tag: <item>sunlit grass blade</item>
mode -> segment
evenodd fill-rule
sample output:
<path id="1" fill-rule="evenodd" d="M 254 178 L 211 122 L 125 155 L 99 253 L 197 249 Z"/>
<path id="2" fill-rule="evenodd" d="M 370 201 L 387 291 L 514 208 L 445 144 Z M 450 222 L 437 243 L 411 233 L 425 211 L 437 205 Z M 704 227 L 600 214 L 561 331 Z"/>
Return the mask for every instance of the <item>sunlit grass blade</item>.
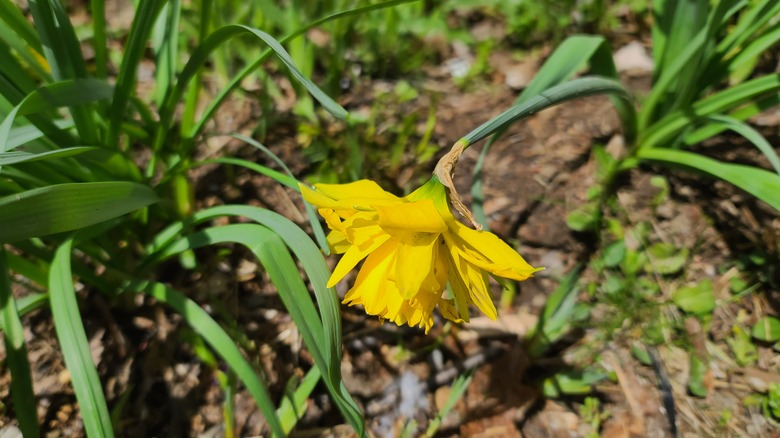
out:
<path id="1" fill-rule="evenodd" d="M 268 46 L 272 51 L 287 68 L 294 78 L 304 86 L 310 94 L 322 104 L 325 109 L 339 119 L 346 119 L 348 115 L 347 111 L 321 90 L 299 70 L 287 52 L 276 39 L 264 32 L 247 26 L 234 24 L 221 27 L 210 34 L 194 51 L 177 79 L 176 85 L 168 96 L 160 111 L 160 123 L 154 149 L 159 150 L 165 140 L 165 134 L 171 128 L 172 120 L 175 110 L 191 80 L 205 63 L 212 52 L 234 37 L 245 35 L 253 36 Z"/>
<path id="2" fill-rule="evenodd" d="M 75 106 L 80 104 L 110 98 L 114 88 L 109 84 L 101 80 L 91 79 L 79 79 L 60 82 L 44 86 L 30 94 L 20 103 L 11 112 L 0 125 L 0 153 L 9 150 L 8 146 L 11 129 L 16 118 L 65 106 Z M 62 135 L 57 136 L 57 133 L 45 132 L 56 141 L 64 136 Z M 70 138 L 65 135 L 66 143 L 70 143 Z"/>
<path id="3" fill-rule="evenodd" d="M 146 185 L 128 182 L 96 182 L 63 184 L 47 186 L 0 198 L 0 242 L 9 242 L 82 228 L 91 225 L 126 214 L 142 207 L 150 205 L 158 200 L 156 194 Z"/>
<path id="4" fill-rule="evenodd" d="M 766 96 L 728 112 L 727 116 L 738 121 L 743 122 L 751 117 L 776 106 L 780 104 L 780 94 L 771 94 Z M 683 140 L 686 145 L 694 145 L 714 136 L 728 129 L 725 125 L 714 125 L 710 124 L 700 128 L 686 135 Z"/>
<path id="5" fill-rule="evenodd" d="M 92 39 L 92 46 L 94 53 L 95 76 L 101 79 L 107 78 L 108 57 L 106 28 L 105 5 L 105 0 L 90 0 L 90 8 L 93 32 Z"/>
<path id="6" fill-rule="evenodd" d="M 57 80 L 79 79 L 88 78 L 86 65 L 78 38 L 62 3 L 58 0 L 34 0 L 29 2 L 30 10 L 43 46 L 44 52 L 52 71 L 52 76 Z M 78 105 L 69 105 L 70 111 L 82 141 L 87 144 L 96 144 L 100 137 L 92 109 L 82 104 Z"/>
<path id="7" fill-rule="evenodd" d="M 589 64 L 591 68 L 591 73 L 613 79 L 619 79 L 612 57 L 611 49 L 603 37 L 595 36 L 576 35 L 565 39 L 548 58 L 540 70 L 516 100 L 515 105 L 522 103 L 552 87 L 567 81 Z M 486 157 L 493 145 L 504 132 L 506 128 L 496 131 L 481 150 L 473 171 L 473 181 L 471 189 L 472 201 L 472 211 L 479 222 L 484 226 L 488 226 L 483 207 L 482 179 L 482 170 Z M 617 110 L 626 114 L 620 118 L 625 121 L 623 128 L 626 140 L 629 144 L 633 141 L 636 131 L 634 110 L 630 102 L 626 102 L 620 99 L 613 99 Z"/>
<path id="8" fill-rule="evenodd" d="M 252 62 L 231 78 L 230 82 L 224 87 L 219 92 L 209 103 L 202 116 L 189 133 L 185 133 L 185 138 L 194 138 L 201 134 L 207 123 L 213 116 L 221 104 L 225 101 L 229 94 L 237 88 L 243 80 L 262 65 L 273 53 L 272 49 L 267 49 Z M 416 2 L 421 0 L 393 0 L 359 7 L 335 13 L 314 21 L 279 40 L 280 44 L 284 44 L 303 35 L 308 31 L 314 28 L 332 21 L 364 14 L 371 11 L 387 8 L 406 3 Z M 272 8 L 272 4 L 263 4 L 262 8 Z"/>
<path id="9" fill-rule="evenodd" d="M 71 256 L 72 240 L 68 239 L 56 251 L 51 267 L 49 284 L 50 294 L 50 305 L 57 335 L 66 366 L 69 372 L 78 403 L 86 434 L 91 437 L 114 437 L 109 413 L 98 374 L 93 361 L 78 305 L 71 272 Z"/>
<path id="10" fill-rule="evenodd" d="M 444 403 L 440 408 L 434 419 L 432 419 L 425 433 L 425 437 L 429 438 L 435 436 L 443 420 L 449 413 L 458 401 L 462 398 L 469 386 L 473 378 L 473 369 L 466 371 L 455 379 L 451 386 L 449 395 Z"/>
<path id="11" fill-rule="evenodd" d="M 579 290 L 578 283 L 584 267 L 580 265 L 573 269 L 561 279 L 559 286 L 555 289 L 546 302 L 537 324 L 527 337 L 526 342 L 528 354 L 532 357 L 537 358 L 545 354 L 560 337 L 566 333 L 571 322 Z"/>
<path id="12" fill-rule="evenodd" d="M 128 102 L 135 89 L 135 80 L 139 63 L 144 55 L 152 28 L 161 9 L 167 1 L 147 0 L 139 0 L 129 34 L 124 46 L 124 52 L 121 65 L 117 77 L 109 114 L 109 125 L 106 143 L 110 145 L 118 145 L 121 125 L 125 118 L 125 113 Z"/>
<path id="13" fill-rule="evenodd" d="M 162 104 L 167 92 L 175 80 L 178 61 L 179 27 L 181 15 L 181 0 L 169 0 L 163 7 L 154 25 L 151 38 L 152 48 L 155 54 L 155 101 L 158 106 Z"/>
<path id="14" fill-rule="evenodd" d="M 7 139 L 6 150 L 12 150 L 24 144 L 32 142 L 36 140 L 43 139 L 46 134 L 37 127 L 33 125 L 28 125 L 16 127 L 11 129 Z M 66 130 L 74 126 L 72 120 L 56 120 L 53 124 L 58 130 Z"/>
<path id="15" fill-rule="evenodd" d="M 513 106 L 499 115 L 475 129 L 463 138 L 469 145 L 487 137 L 516 121 L 542 110 L 567 101 L 582 97 L 603 94 L 612 94 L 622 99 L 630 105 L 631 99 L 630 95 L 620 83 L 614 80 L 600 77 L 583 77 L 552 87 L 522 103 Z M 633 113 L 629 112 L 623 117 L 632 117 Z M 631 126 L 630 122 L 625 122 L 624 126 Z"/>
<path id="16" fill-rule="evenodd" d="M 645 148 L 638 151 L 637 156 L 641 159 L 662 162 L 666 164 L 685 166 L 726 181 L 742 189 L 780 211 L 780 175 L 756 167 L 737 164 L 726 163 L 694 153 L 684 151 L 655 148 Z"/>
<path id="17" fill-rule="evenodd" d="M 275 436 L 285 436 L 266 386 L 260 379 L 250 363 L 244 357 L 235 342 L 213 318 L 196 303 L 177 290 L 156 282 L 136 281 L 127 286 L 125 290 L 141 292 L 153 297 L 169 306 L 182 316 L 191 328 L 201 336 L 228 365 L 245 385 L 259 407 Z"/>
<path id="18" fill-rule="evenodd" d="M 304 201 L 304 204 L 315 239 L 322 250 L 327 255 L 331 252 L 323 229 L 318 216 L 313 208 L 309 203 Z M 299 192 L 300 192 L 297 182 L 292 172 L 283 161 L 267 148 L 252 138 L 237 134 L 233 136 L 240 140 L 244 141 L 260 150 L 282 168 L 287 175 L 296 182 L 296 187 L 290 187 Z"/>
<path id="19" fill-rule="evenodd" d="M 780 74 L 772 74 L 757 78 L 729 88 L 702 99 L 695 103 L 691 110 L 673 112 L 657 122 L 650 128 L 642 132 L 637 142 L 640 149 L 660 147 L 670 144 L 686 129 L 696 124 L 697 119 L 716 114 L 726 113 L 743 105 L 751 105 L 780 91 Z"/>
<path id="20" fill-rule="evenodd" d="M 11 0 L 0 0 L 0 17 L 6 22 L 13 32 L 24 40 L 31 48 L 39 53 L 42 53 L 42 46 L 34 27 L 31 24 L 24 16 L 17 5 Z"/>
<path id="21" fill-rule="evenodd" d="M 34 161 L 35 161 L 69 157 L 98 149 L 99 148 L 93 147 L 79 146 L 37 153 L 24 152 L 18 151 L 11 151 L 3 153 L 0 153 L 0 166 L 4 166 Z"/>
<path id="22" fill-rule="evenodd" d="M 31 374 L 20 316 L 16 301 L 12 294 L 9 268 L 6 262 L 6 251 L 0 243 L 0 311 L 5 350 L 7 366 L 11 374 L 10 388 L 12 401 L 23 436 L 40 436 L 37 416 L 36 400 L 33 390 Z"/>
<path id="23" fill-rule="evenodd" d="M 284 433 L 288 434 L 291 432 L 299 420 L 302 418 L 306 411 L 308 399 L 322 376 L 318 367 L 314 366 L 309 370 L 294 392 L 285 395 L 276 411 L 282 425 Z"/>
<path id="24" fill-rule="evenodd" d="M 301 290 L 291 290 L 297 294 L 290 302 L 295 308 L 289 309 L 300 330 L 308 329 L 308 325 L 304 323 L 298 324 L 299 319 L 311 318 L 310 324 L 320 319 L 322 328 L 322 335 L 312 333 L 303 338 L 321 338 L 321 344 L 312 345 L 306 342 L 323 374 L 323 379 L 334 401 L 350 424 L 361 434 L 364 426 L 362 414 L 342 382 L 340 370 L 341 362 L 341 324 L 338 297 L 333 289 L 326 287 L 330 272 L 321 253 L 317 249 L 316 244 L 297 226 L 285 217 L 271 211 L 251 206 L 230 205 L 215 207 L 195 213 L 187 225 L 181 222 L 173 224 L 159 234 L 147 252 L 151 257 L 145 264 L 157 263 L 160 257 L 168 257 L 185 249 L 186 245 L 179 243 L 176 249 L 172 240 L 187 227 L 221 216 L 244 216 L 272 229 L 295 254 L 311 282 L 321 316 L 317 314 L 309 295 Z M 245 239 L 238 243 L 247 244 Z M 277 284 L 281 293 L 283 289 Z"/>
<path id="25" fill-rule="evenodd" d="M 726 129 L 728 129 L 740 134 L 756 146 L 768 160 L 778 174 L 780 174 L 780 158 L 770 143 L 755 129 L 746 123 L 734 118 L 720 115 L 713 115 L 706 118 L 712 124 L 719 125 Z"/>

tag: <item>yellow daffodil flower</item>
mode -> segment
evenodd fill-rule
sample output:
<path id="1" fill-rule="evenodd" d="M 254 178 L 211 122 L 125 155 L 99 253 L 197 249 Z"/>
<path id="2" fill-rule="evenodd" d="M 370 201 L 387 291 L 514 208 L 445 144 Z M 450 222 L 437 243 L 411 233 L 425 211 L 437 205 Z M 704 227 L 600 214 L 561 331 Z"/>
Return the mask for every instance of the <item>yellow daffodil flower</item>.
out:
<path id="1" fill-rule="evenodd" d="M 497 314 L 488 288 L 488 274 L 515 280 L 524 280 L 540 269 L 532 267 L 514 250 L 490 232 L 473 230 L 459 222 L 450 211 L 445 187 L 435 175 L 430 181 L 406 197 L 398 197 L 381 189 L 374 181 L 365 180 L 344 184 L 316 184 L 313 190 L 300 184 L 303 197 L 317 207 L 331 230 L 327 239 L 334 252 L 343 255 L 330 277 L 328 287 L 333 287 L 363 260 L 362 266 L 353 285 L 344 298 L 344 304 L 362 305 L 367 313 L 396 323 L 422 327 L 428 332 L 433 324 L 433 310 L 437 305 L 445 318 L 455 321 L 469 321 L 468 305 L 473 303 L 488 317 L 496 320 Z M 448 281 L 452 295 L 451 299 L 443 296 Z"/>

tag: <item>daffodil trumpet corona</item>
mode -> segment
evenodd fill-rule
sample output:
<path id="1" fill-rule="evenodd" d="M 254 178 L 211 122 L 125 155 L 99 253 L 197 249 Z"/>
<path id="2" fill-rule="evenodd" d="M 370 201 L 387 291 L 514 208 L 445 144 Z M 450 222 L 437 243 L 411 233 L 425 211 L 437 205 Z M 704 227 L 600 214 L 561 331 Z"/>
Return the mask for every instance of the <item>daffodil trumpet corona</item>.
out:
<path id="1" fill-rule="evenodd" d="M 315 184 L 313 190 L 301 184 L 300 188 L 305 200 L 317 207 L 331 231 L 326 239 L 334 252 L 343 255 L 329 279 L 328 287 L 333 287 L 362 261 L 356 280 L 344 299 L 345 304 L 362 305 L 368 314 L 392 321 L 398 325 L 420 326 L 428 332 L 434 323 L 433 311 L 437 306 L 444 317 L 455 322 L 469 321 L 468 305 L 473 304 L 488 317 L 496 320 L 497 312 L 490 295 L 488 275 L 523 281 L 541 269 L 532 267 L 512 248 L 491 232 L 472 229 L 458 221 L 451 212 L 446 187 L 435 174 L 428 182 L 407 196 L 399 197 L 385 191 L 373 181 L 363 180 L 345 184 Z M 447 283 L 450 293 L 445 294 Z"/>

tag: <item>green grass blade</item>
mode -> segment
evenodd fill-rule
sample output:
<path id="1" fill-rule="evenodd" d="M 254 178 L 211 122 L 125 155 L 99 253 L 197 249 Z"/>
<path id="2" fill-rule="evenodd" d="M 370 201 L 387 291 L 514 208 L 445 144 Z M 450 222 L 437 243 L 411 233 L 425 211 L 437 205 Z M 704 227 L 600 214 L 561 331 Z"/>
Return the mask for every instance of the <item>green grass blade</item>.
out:
<path id="1" fill-rule="evenodd" d="M 260 379 L 250 363 L 244 357 L 235 342 L 215 320 L 195 302 L 176 290 L 159 283 L 153 282 L 138 281 L 130 284 L 125 290 L 142 292 L 166 304 L 179 313 L 193 330 L 201 336 L 228 365 L 232 369 L 245 385 L 259 407 L 275 436 L 285 436 L 283 429 L 275 412 L 275 408 L 265 385 Z"/>
<path id="2" fill-rule="evenodd" d="M 194 138 L 201 134 L 207 123 L 213 116 L 221 104 L 225 101 L 229 94 L 237 88 L 243 80 L 262 65 L 273 53 L 271 49 L 267 49 L 260 56 L 250 63 L 231 79 L 229 83 L 212 99 L 202 116 L 185 138 Z M 355 8 L 335 13 L 314 21 L 279 40 L 282 45 L 288 42 L 304 35 L 310 30 L 323 25 L 329 22 L 364 14 L 371 11 L 387 8 L 406 3 L 416 2 L 421 0 L 392 0 Z M 262 7 L 267 7 L 264 3 Z"/>
<path id="3" fill-rule="evenodd" d="M 108 58 L 106 28 L 105 7 L 105 0 L 90 0 L 90 5 L 93 31 L 92 40 L 92 45 L 94 52 L 95 74 L 96 78 L 105 79 L 107 76 Z"/>
<path id="4" fill-rule="evenodd" d="M 59 82 L 42 87 L 25 97 L 23 101 L 18 104 L 0 125 L 0 153 L 9 150 L 9 138 L 13 124 L 17 117 L 25 116 L 39 112 L 53 110 L 59 107 L 97 101 L 109 98 L 114 89 L 111 85 L 101 80 L 91 79 L 79 79 L 75 80 Z"/>
<path id="5" fill-rule="evenodd" d="M 620 80 L 612 56 L 611 50 L 604 37 L 596 36 L 575 35 L 564 40 L 549 57 L 534 78 L 515 101 L 515 105 L 522 103 L 552 87 L 568 81 L 589 63 L 593 74 Z M 472 211 L 479 222 L 484 226 L 488 226 L 483 207 L 482 178 L 482 170 L 486 157 L 493 145 L 504 133 L 505 128 L 495 132 L 482 149 L 473 171 L 473 181 L 471 189 L 472 201 Z M 633 144 L 636 130 L 636 120 L 635 111 L 632 104 L 621 99 L 612 99 L 623 123 L 624 135 L 628 144 Z"/>
<path id="6" fill-rule="evenodd" d="M 206 62 L 212 52 L 229 40 L 237 36 L 244 35 L 253 36 L 266 44 L 288 69 L 294 78 L 304 86 L 314 98 L 318 100 L 326 110 L 339 119 L 346 119 L 348 115 L 347 111 L 322 91 L 312 82 L 300 72 L 285 49 L 280 45 L 278 41 L 266 33 L 244 25 L 226 25 L 212 32 L 195 50 L 177 79 L 176 86 L 169 95 L 160 111 L 160 124 L 154 150 L 159 150 L 165 140 L 165 134 L 171 127 L 176 106 L 180 101 L 191 80 Z"/>
<path id="7" fill-rule="evenodd" d="M 145 53 L 149 36 L 161 8 L 165 5 L 166 1 L 148 0 L 139 0 L 128 37 L 125 43 L 122 61 L 117 78 L 109 114 L 109 125 L 106 143 L 110 145 L 118 145 L 121 125 L 125 117 L 126 108 L 131 96 L 135 89 L 135 80 L 139 64 Z"/>
<path id="8" fill-rule="evenodd" d="M 722 162 L 694 153 L 683 151 L 663 149 L 650 149 L 646 148 L 638 151 L 637 157 L 641 159 L 660 162 L 669 165 L 678 165 L 685 166 L 726 181 L 742 189 L 780 211 L 780 175 L 756 167 Z"/>
<path id="9" fill-rule="evenodd" d="M 451 386 L 450 393 L 445 402 L 441 407 L 435 418 L 430 423 L 424 435 L 427 438 L 431 438 L 435 436 L 443 420 L 449 413 L 455 405 L 463 396 L 471 383 L 473 376 L 473 370 L 468 370 L 458 376 Z"/>
<path id="10" fill-rule="evenodd" d="M 128 182 L 96 182 L 63 184 L 44 187 L 0 198 L 0 242 L 9 242 L 56 233 L 78 229 L 120 216 L 158 201 L 155 193 L 145 185 Z"/>
<path id="11" fill-rule="evenodd" d="M 53 77 L 57 80 L 80 79 L 87 78 L 87 70 L 81 49 L 80 43 L 62 3 L 58 0 L 30 0 L 29 6 L 47 59 L 51 68 Z M 99 138 L 99 133 L 91 110 L 83 105 L 69 105 L 71 113 L 82 141 L 88 144 L 96 144 Z"/>
<path id="12" fill-rule="evenodd" d="M 11 151 L 3 153 L 0 153 L 0 166 L 4 166 L 34 161 L 69 157 L 99 149 L 94 147 L 77 146 L 79 147 L 73 147 L 37 153 L 24 152 L 20 151 Z"/>
<path id="13" fill-rule="evenodd" d="M 754 79 L 726 89 L 700 100 L 694 104 L 692 109 L 688 111 L 675 111 L 654 124 L 640 135 L 638 143 L 640 149 L 661 147 L 671 143 L 685 130 L 696 123 L 700 119 L 715 114 L 722 114 L 744 105 L 753 105 L 765 98 L 770 97 L 780 91 L 780 74 L 771 74 Z"/>
<path id="14" fill-rule="evenodd" d="M 296 390 L 291 394 L 286 394 L 282 400 L 276 412 L 280 420 L 284 433 L 289 434 L 293 429 L 299 420 L 302 419 L 306 411 L 308 399 L 322 376 L 318 367 L 315 366 L 310 369 L 305 376 Z"/>
<path id="15" fill-rule="evenodd" d="M 776 106 L 780 104 L 780 94 L 773 94 L 759 99 L 749 104 L 740 107 L 728 113 L 728 116 L 739 121 L 745 121 L 751 117 Z M 725 125 L 713 125 L 711 124 L 697 129 L 684 137 L 684 141 L 686 145 L 691 145 L 699 143 L 720 133 L 728 129 Z"/>
<path id="16" fill-rule="evenodd" d="M 39 53 L 44 53 L 36 30 L 24 16 L 16 5 L 12 0 L 0 0 L 0 18 L 7 23 L 11 30 L 25 41 L 28 46 Z"/>
<path id="17" fill-rule="evenodd" d="M 567 101 L 582 97 L 603 94 L 612 94 L 631 104 L 631 96 L 620 83 L 611 79 L 596 77 L 583 77 L 552 87 L 520 104 L 513 106 L 501 114 L 475 129 L 462 138 L 470 145 L 498 131 L 506 128 L 509 124 L 542 110 Z"/>
<path id="18" fill-rule="evenodd" d="M 584 267 L 582 265 L 578 265 L 562 278 L 560 284 L 550 296 L 545 305 L 539 320 L 532 332 L 528 334 L 526 341 L 526 348 L 530 356 L 536 358 L 543 356 L 561 336 L 565 334 L 570 323 L 579 290 L 578 283 Z"/>
<path id="19" fill-rule="evenodd" d="M 170 0 L 163 7 L 155 23 L 152 33 L 152 48 L 155 54 L 155 101 L 158 106 L 162 104 L 166 94 L 176 79 L 177 63 L 178 63 L 179 27 L 181 15 L 181 0 Z"/>
<path id="20" fill-rule="evenodd" d="M 50 305 L 57 335 L 66 365 L 69 372 L 80 410 L 87 436 L 94 437 L 114 437 L 111 420 L 97 371 L 94 364 L 79 310 L 71 272 L 71 254 L 72 240 L 69 239 L 58 248 L 53 259 L 49 278 Z"/>
<path id="21" fill-rule="evenodd" d="M 8 135 L 8 139 L 6 145 L 6 150 L 12 150 L 24 144 L 32 142 L 36 140 L 43 139 L 46 134 L 36 126 L 32 125 L 27 125 L 14 128 L 11 129 Z M 53 123 L 54 129 L 61 130 L 66 130 L 74 126 L 72 120 L 58 120 Z"/>
<path id="22" fill-rule="evenodd" d="M 780 158 L 770 143 L 755 129 L 746 123 L 732 117 L 718 115 L 714 115 L 707 118 L 712 124 L 719 125 L 725 129 L 731 130 L 741 135 L 751 142 L 768 160 L 777 173 L 780 174 Z"/>
<path id="23" fill-rule="evenodd" d="M 318 244 L 325 254 L 328 255 L 330 250 L 324 230 L 314 209 L 309 203 L 304 201 L 304 206 L 306 210 L 313 233 Z M 290 187 L 299 192 L 301 192 L 297 185 L 297 180 L 292 172 L 282 160 L 262 144 L 251 138 L 237 133 L 234 137 L 247 143 L 258 149 L 275 162 L 279 166 L 283 169 L 286 174 L 296 182 L 296 187 Z"/>
<path id="24" fill-rule="evenodd" d="M 340 371 L 341 353 L 341 338 L 340 311 L 338 298 L 334 290 L 325 286 L 331 273 L 316 245 L 303 230 L 286 218 L 274 212 L 257 207 L 240 205 L 230 205 L 210 208 L 196 213 L 188 224 L 181 222 L 173 224 L 161 232 L 146 251 L 151 257 L 145 264 L 153 264 L 158 262 L 161 256 L 168 257 L 187 248 L 180 243 L 178 248 L 173 248 L 171 241 L 189 225 L 193 225 L 222 216 L 244 216 L 273 230 L 295 254 L 311 282 L 322 318 L 321 322 L 323 330 L 322 342 L 315 345 L 307 344 L 323 374 L 325 383 L 334 401 L 342 413 L 359 434 L 363 433 L 363 419 L 359 409 L 343 384 Z M 320 320 L 308 294 L 299 293 L 300 309 L 293 315 L 295 319 L 308 317 Z M 318 337 L 317 333 L 306 336 Z"/>
<path id="25" fill-rule="evenodd" d="M 36 399 L 33 390 L 31 374 L 24 337 L 20 314 L 17 308 L 17 303 L 12 294 L 9 270 L 6 260 L 6 251 L 0 243 L 0 319 L 2 326 L 7 365 L 11 375 L 10 389 L 12 401 L 23 436 L 40 436 L 37 415 Z"/>

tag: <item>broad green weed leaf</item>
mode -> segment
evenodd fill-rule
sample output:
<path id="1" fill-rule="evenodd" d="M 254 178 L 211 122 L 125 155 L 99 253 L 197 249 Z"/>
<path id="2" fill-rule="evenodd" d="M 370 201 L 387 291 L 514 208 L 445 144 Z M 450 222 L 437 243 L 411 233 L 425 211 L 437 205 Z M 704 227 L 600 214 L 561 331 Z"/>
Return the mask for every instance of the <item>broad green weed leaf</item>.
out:
<path id="1" fill-rule="evenodd" d="M 664 275 L 669 275 L 677 273 L 683 268 L 687 260 L 689 252 L 688 248 L 676 248 L 673 244 L 662 242 L 651 245 L 648 249 L 648 260 L 645 266 L 645 270 L 649 272 L 655 272 Z"/>
<path id="2" fill-rule="evenodd" d="M 711 281 L 705 280 L 694 286 L 681 287 L 672 294 L 672 300 L 679 308 L 688 313 L 698 315 L 705 315 L 710 313 L 715 309 L 716 304 Z"/>
<path id="3" fill-rule="evenodd" d="M 753 327 L 751 334 L 754 339 L 766 342 L 777 342 L 780 338 L 780 319 L 772 316 L 767 316 L 759 319 Z"/>
<path id="4" fill-rule="evenodd" d="M 703 398 L 707 397 L 708 391 L 707 385 L 705 383 L 705 378 L 708 371 L 708 367 L 706 362 L 700 358 L 694 353 L 690 351 L 689 358 L 690 366 L 688 388 L 691 394 L 697 397 Z"/>

